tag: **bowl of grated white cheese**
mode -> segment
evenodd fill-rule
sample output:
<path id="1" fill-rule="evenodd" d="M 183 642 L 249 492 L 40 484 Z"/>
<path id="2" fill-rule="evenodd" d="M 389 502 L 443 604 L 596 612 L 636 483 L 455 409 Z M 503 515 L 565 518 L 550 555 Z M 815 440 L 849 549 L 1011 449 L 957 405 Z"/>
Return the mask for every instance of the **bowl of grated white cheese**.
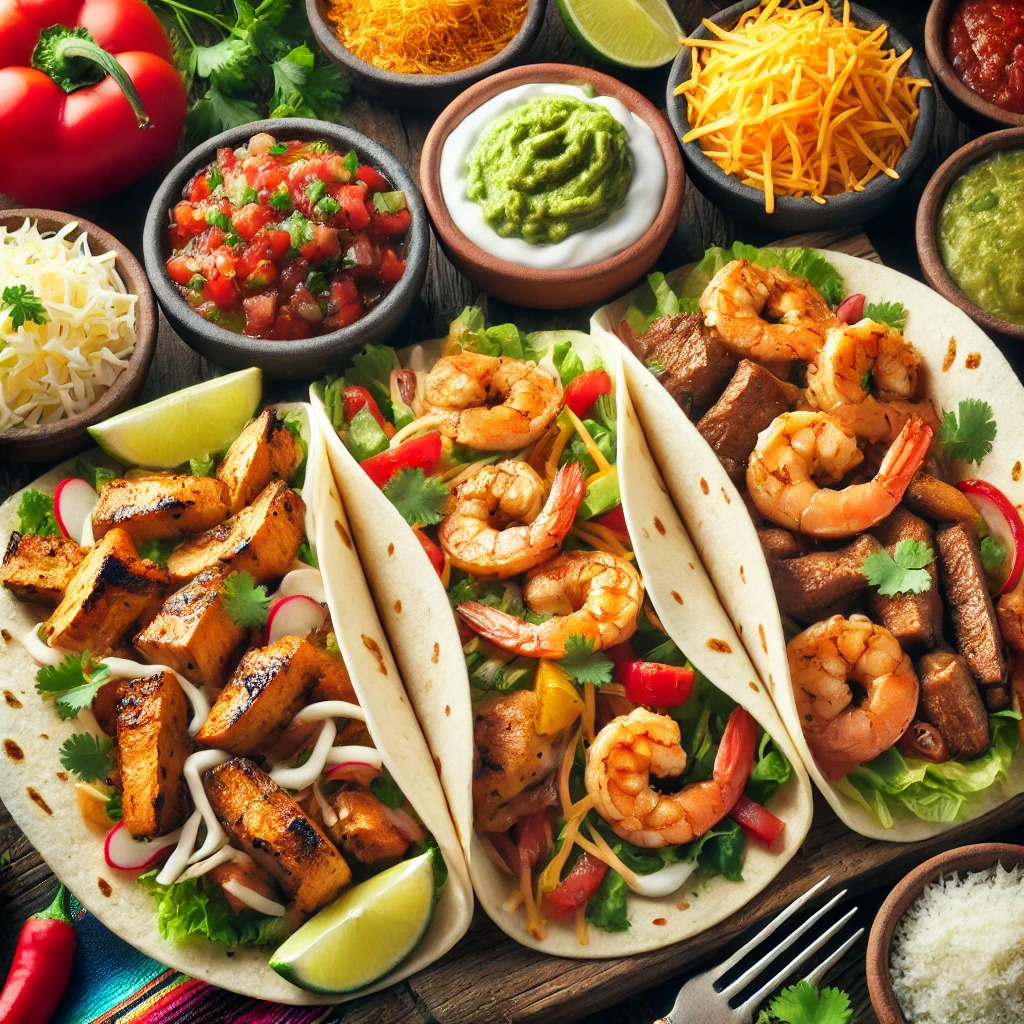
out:
<path id="1" fill-rule="evenodd" d="M 989 843 L 953 849 L 921 864 L 894 888 L 874 919 L 867 950 L 867 980 L 872 1003 L 881 1024 L 1020 1024 L 1024 1019 L 1024 846 Z"/>
<path id="2" fill-rule="evenodd" d="M 20 209 L 0 212 L 0 454 L 13 461 L 40 461 L 64 457 L 85 445 L 87 427 L 113 414 L 133 397 L 143 383 L 154 352 L 157 318 L 153 296 L 141 265 L 120 241 L 90 222 L 51 210 Z"/>

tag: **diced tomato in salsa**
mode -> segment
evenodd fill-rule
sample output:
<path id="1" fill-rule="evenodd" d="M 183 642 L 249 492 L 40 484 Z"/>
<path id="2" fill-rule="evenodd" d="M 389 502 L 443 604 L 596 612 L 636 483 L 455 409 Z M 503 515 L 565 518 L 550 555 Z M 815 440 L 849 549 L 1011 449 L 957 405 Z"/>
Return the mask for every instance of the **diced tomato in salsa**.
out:
<path id="1" fill-rule="evenodd" d="M 385 297 L 405 273 L 404 247 L 412 219 L 403 198 L 377 169 L 359 163 L 355 153 L 341 154 L 322 142 L 280 141 L 262 132 L 241 149 L 221 148 L 214 162 L 191 179 L 173 210 L 168 234 L 171 254 L 166 263 L 168 275 L 196 313 L 235 331 L 266 338 L 285 339 L 306 337 L 339 329 L 359 320 Z"/>

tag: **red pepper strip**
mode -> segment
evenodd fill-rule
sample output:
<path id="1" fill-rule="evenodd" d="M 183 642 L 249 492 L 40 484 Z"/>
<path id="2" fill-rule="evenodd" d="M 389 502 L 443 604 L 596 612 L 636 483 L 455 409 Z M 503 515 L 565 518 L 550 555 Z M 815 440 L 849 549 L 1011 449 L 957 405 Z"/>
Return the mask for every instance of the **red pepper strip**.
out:
<path id="1" fill-rule="evenodd" d="M 730 817 L 765 845 L 770 846 L 778 839 L 785 827 L 785 823 L 761 805 L 741 795 L 739 799 L 729 813 Z"/>
<path id="2" fill-rule="evenodd" d="M 63 209 L 117 192 L 139 180 L 173 154 L 186 115 L 187 99 L 181 76 L 173 66 L 171 45 L 154 12 L 141 0 L 39 0 L 0 4 L 0 133 L 5 153 L 18 156 L 0 161 L 0 190 L 25 205 Z"/>
<path id="3" fill-rule="evenodd" d="M 595 523 L 622 534 L 627 537 L 629 536 L 626 522 L 622 506 L 620 505 L 598 516 L 592 518 L 590 522 Z"/>
<path id="4" fill-rule="evenodd" d="M 433 472 L 440 460 L 442 444 L 440 432 L 435 431 L 402 443 L 393 449 L 388 449 L 360 463 L 363 469 L 378 487 L 383 487 L 394 474 L 402 469 L 409 468 L 413 469 L 420 468 L 428 475 Z"/>
<path id="5" fill-rule="evenodd" d="M 582 372 L 570 382 L 565 391 L 564 403 L 576 416 L 582 419 L 601 395 L 612 393 L 612 380 L 606 371 L 601 368 Z"/>
<path id="6" fill-rule="evenodd" d="M 978 479 L 961 480 L 957 485 L 962 492 L 970 497 L 986 499 L 994 505 L 1006 522 L 1014 548 L 1010 571 L 999 592 L 1004 595 L 1015 588 L 1024 572 L 1024 522 L 1013 504 L 1002 491 L 987 481 Z"/>
<path id="7" fill-rule="evenodd" d="M 521 864 L 533 868 L 550 846 L 551 838 L 551 831 L 547 810 L 541 810 L 520 820 L 513 829 Z"/>
<path id="8" fill-rule="evenodd" d="M 865 302 L 865 295 L 861 293 L 856 293 L 849 296 L 837 307 L 836 316 L 839 321 L 850 324 L 858 322 L 862 319 Z"/>
<path id="9" fill-rule="evenodd" d="M 389 439 L 395 435 L 394 426 L 385 419 L 375 400 L 366 388 L 361 386 L 350 386 L 345 388 L 342 394 L 344 402 L 344 413 L 346 423 L 350 423 L 357 413 L 365 406 Z"/>
<path id="10" fill-rule="evenodd" d="M 67 888 L 61 884 L 53 903 L 45 910 L 29 918 L 22 927 L 5 985 L 0 996 L 0 1020 L 5 1024 L 45 1024 L 53 1014 L 67 986 L 72 967 L 77 937 L 75 927 L 66 909 Z"/>
<path id="11" fill-rule="evenodd" d="M 444 568 L 444 555 L 442 549 L 436 544 L 421 529 L 415 529 L 413 531 L 428 557 L 433 567 L 440 577 Z"/>
<path id="12" fill-rule="evenodd" d="M 596 894 L 608 870 L 608 865 L 585 852 L 576 862 L 569 874 L 546 897 L 547 904 L 552 912 L 557 915 L 570 915 Z"/>
<path id="13" fill-rule="evenodd" d="M 694 679 L 694 672 L 690 668 L 643 661 L 631 661 L 618 664 L 615 672 L 617 681 L 624 686 L 627 699 L 635 703 L 661 708 L 674 706 L 686 703 L 690 696 Z"/>
<path id="14" fill-rule="evenodd" d="M 605 654 L 617 665 L 624 662 L 632 662 L 636 660 L 635 654 L 629 641 L 626 640 L 605 650 Z"/>

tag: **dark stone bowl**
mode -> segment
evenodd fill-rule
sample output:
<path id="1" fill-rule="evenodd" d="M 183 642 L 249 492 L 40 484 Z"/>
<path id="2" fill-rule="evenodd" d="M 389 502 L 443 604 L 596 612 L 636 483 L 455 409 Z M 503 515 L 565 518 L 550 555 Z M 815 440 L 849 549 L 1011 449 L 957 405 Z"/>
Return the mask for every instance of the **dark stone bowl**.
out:
<path id="1" fill-rule="evenodd" d="M 775 196 L 775 213 L 765 213 L 763 192 L 726 173 L 701 150 L 699 140 L 681 144 L 688 174 L 701 193 L 731 216 L 763 228 L 776 230 L 779 235 L 821 230 L 862 223 L 880 213 L 905 187 L 925 156 L 933 134 L 936 108 L 934 88 L 920 90 L 918 99 L 920 110 L 909 144 L 896 163 L 897 180 L 881 174 L 867 184 L 862 192 L 850 192 L 828 197 L 824 206 L 809 197 Z M 691 75 L 691 47 L 684 47 L 677 56 L 670 73 L 667 90 L 667 113 L 680 141 L 690 129 L 685 98 L 674 95 L 675 89 Z M 733 27 L 742 14 L 758 6 L 761 0 L 743 0 L 714 15 L 710 20 L 726 28 Z M 859 27 L 873 29 L 886 22 L 881 16 L 851 3 L 851 16 Z M 926 62 L 920 52 L 915 52 L 904 68 L 911 77 L 930 78 Z M 911 46 L 907 39 L 890 26 L 887 41 L 899 54 Z M 711 34 L 702 23 L 689 36 L 697 38 L 711 38 Z"/>
<path id="2" fill-rule="evenodd" d="M 544 0 L 528 0 L 528 10 L 521 28 L 504 49 L 488 60 L 461 71 L 440 75 L 398 73 L 382 70 L 360 59 L 341 43 L 327 18 L 328 0 L 305 0 L 309 24 L 320 47 L 330 60 L 361 89 L 399 107 L 437 111 L 453 100 L 465 89 L 479 80 L 520 63 L 524 60 L 540 32 L 547 6 Z"/>
<path id="3" fill-rule="evenodd" d="M 257 121 L 225 131 L 196 147 L 169 173 L 154 196 L 146 218 L 143 239 L 143 252 L 146 271 L 160 305 L 175 331 L 198 353 L 220 366 L 231 369 L 258 366 L 278 379 L 308 378 L 336 369 L 346 356 L 366 344 L 383 342 L 395 333 L 420 293 L 427 271 L 430 243 L 429 222 L 418 187 L 398 159 L 388 150 L 350 128 L 321 121 L 291 118 Z M 169 212 L 182 197 L 182 189 L 199 169 L 214 160 L 217 148 L 238 146 L 259 132 L 267 132 L 280 139 L 325 140 L 342 153 L 354 149 L 362 161 L 379 169 L 397 190 L 404 190 L 411 215 L 405 273 L 396 286 L 366 316 L 345 328 L 310 338 L 291 340 L 267 340 L 236 333 L 205 320 L 191 309 L 166 272 L 165 264 L 170 252 L 167 236 Z"/>

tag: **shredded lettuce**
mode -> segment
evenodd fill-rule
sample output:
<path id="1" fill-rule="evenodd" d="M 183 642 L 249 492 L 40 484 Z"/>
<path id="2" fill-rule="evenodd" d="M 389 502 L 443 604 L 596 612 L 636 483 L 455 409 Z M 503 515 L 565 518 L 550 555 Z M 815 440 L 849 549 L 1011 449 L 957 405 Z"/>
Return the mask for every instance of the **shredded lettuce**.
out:
<path id="1" fill-rule="evenodd" d="M 792 766 L 782 751 L 767 733 L 763 733 L 759 745 L 757 759 L 748 779 L 744 792 L 747 798 L 763 805 L 774 795 L 778 788 L 789 780 L 792 774 Z"/>
<path id="2" fill-rule="evenodd" d="M 286 412 L 282 418 L 282 422 L 291 434 L 299 448 L 301 453 L 300 461 L 289 480 L 289 486 L 300 489 L 304 484 L 308 452 L 308 445 L 303 433 L 304 418 L 302 412 L 296 408 Z"/>
<path id="3" fill-rule="evenodd" d="M 587 922 L 603 930 L 611 932 L 622 932 L 630 929 L 627 911 L 627 902 L 628 890 L 622 875 L 610 868 L 605 875 L 598 890 L 587 903 L 585 914 Z"/>

